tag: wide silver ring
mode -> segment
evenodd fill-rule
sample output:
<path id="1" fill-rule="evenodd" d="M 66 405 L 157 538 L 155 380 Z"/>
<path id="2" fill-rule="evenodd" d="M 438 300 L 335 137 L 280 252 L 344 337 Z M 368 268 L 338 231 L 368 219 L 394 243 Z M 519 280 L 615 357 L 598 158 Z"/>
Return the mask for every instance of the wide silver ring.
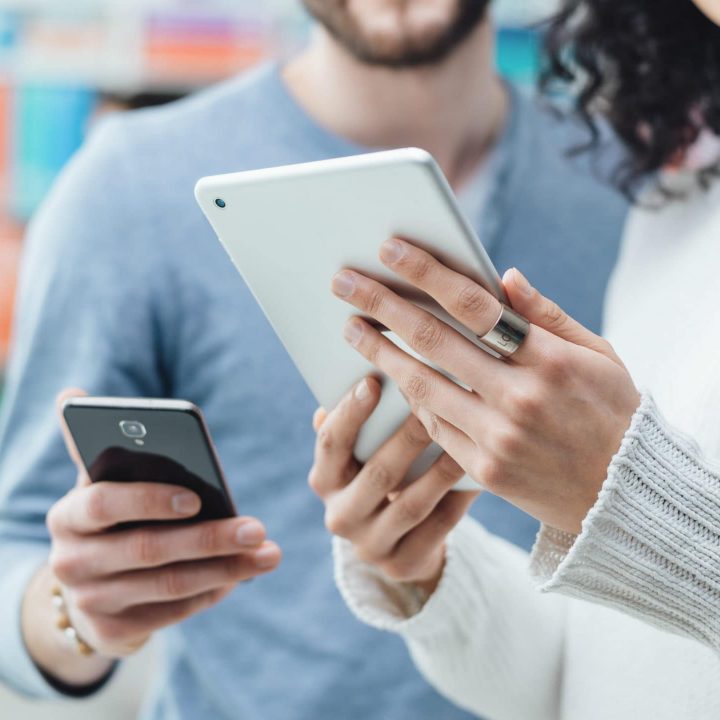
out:
<path id="1" fill-rule="evenodd" d="M 507 306 L 503 304 L 500 316 L 494 327 L 484 336 L 477 336 L 480 342 L 504 358 L 509 358 L 521 347 L 530 329 L 530 322 Z"/>

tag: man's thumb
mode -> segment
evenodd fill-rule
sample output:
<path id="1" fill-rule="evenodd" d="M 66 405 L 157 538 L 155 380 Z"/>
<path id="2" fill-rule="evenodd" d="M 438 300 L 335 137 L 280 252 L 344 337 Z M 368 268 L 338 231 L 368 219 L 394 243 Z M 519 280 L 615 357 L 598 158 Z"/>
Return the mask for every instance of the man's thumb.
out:
<path id="1" fill-rule="evenodd" d="M 74 398 L 87 396 L 87 393 L 81 389 L 71 388 L 62 391 L 56 398 L 56 408 L 68 452 L 78 470 L 78 486 L 81 486 L 90 484 L 90 480 L 85 469 L 82 459 L 65 420 L 64 413 L 64 406 L 67 401 Z"/>

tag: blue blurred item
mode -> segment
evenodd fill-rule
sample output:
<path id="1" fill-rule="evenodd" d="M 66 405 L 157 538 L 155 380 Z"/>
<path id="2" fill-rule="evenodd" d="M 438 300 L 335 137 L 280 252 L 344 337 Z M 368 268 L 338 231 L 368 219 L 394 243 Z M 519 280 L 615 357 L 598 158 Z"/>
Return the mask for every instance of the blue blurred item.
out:
<path id="1" fill-rule="evenodd" d="M 94 92 L 86 88 L 57 86 L 27 85 L 16 89 L 13 114 L 14 136 L 14 146 L 11 171 L 10 196 L 10 210 L 19 219 L 28 219 L 46 195 L 58 173 L 82 143 L 89 119 L 94 109 L 96 97 Z"/>
<path id="2" fill-rule="evenodd" d="M 499 28 L 497 36 L 497 66 L 501 75 L 517 85 L 528 87 L 533 86 L 536 81 L 540 68 L 541 46 L 541 38 L 538 31 L 527 28 Z"/>
<path id="3" fill-rule="evenodd" d="M 9 50 L 15 48 L 19 38 L 19 34 L 20 26 L 17 13 L 0 9 L 0 57 Z"/>

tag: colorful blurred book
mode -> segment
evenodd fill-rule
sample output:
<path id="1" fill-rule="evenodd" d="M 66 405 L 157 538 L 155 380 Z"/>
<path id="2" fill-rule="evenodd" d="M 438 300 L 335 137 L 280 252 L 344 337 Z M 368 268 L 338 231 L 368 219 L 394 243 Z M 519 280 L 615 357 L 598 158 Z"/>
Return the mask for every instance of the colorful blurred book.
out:
<path id="1" fill-rule="evenodd" d="M 151 13 L 146 26 L 145 67 L 148 78 L 155 83 L 167 82 L 171 84 L 181 78 L 185 82 L 193 85 L 207 83 L 236 73 L 258 62 L 271 53 L 274 44 L 272 24 L 265 18 L 239 18 L 195 12 L 173 13 Z"/>
<path id="2" fill-rule="evenodd" d="M 81 143 L 99 91 L 129 92 L 147 90 L 189 91 L 237 73 L 267 57 L 297 47 L 307 35 L 309 21 L 298 0 L 288 0 L 259 3 L 249 0 L 193 2 L 182 0 L 124 6 L 105 2 L 77 3 L 73 0 L 64 10 L 59 6 L 44 11 L 42 5 L 23 11 L 0 10 L 0 75 L 14 86 L 10 92 L 0 90 L 0 115 L 12 107 L 10 126 L 0 117 L 0 143 L 11 134 L 11 157 L 0 147 L 0 183 L 6 177 L 5 204 L 16 218 L 29 219 L 59 172 Z M 499 30 L 497 63 L 502 74 L 520 85 L 532 86 L 539 66 L 538 34 L 533 30 L 514 27 Z M 520 5 L 506 1 L 499 4 L 500 15 L 521 12 Z"/>

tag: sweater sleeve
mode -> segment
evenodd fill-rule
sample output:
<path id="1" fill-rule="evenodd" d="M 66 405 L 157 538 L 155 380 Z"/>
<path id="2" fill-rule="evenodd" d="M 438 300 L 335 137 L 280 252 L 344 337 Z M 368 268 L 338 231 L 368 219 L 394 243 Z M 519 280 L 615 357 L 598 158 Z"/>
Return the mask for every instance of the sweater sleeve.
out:
<path id="1" fill-rule="evenodd" d="M 358 560 L 349 542 L 335 538 L 335 563 L 337 584 L 347 604 L 359 619 L 376 628 L 401 634 L 419 670 L 436 689 L 464 709 L 492 720 L 557 720 L 559 712 L 565 621 L 565 601 L 557 596 L 544 596 L 536 591 L 527 570 L 528 558 L 526 553 L 490 534 L 472 519 L 466 517 L 449 537 L 446 566 L 440 586 L 425 604 L 414 587 L 389 580 L 376 568 Z"/>
<path id="2" fill-rule="evenodd" d="M 699 640 L 720 652 L 720 468 L 705 460 L 696 444 L 669 426 L 659 413 L 651 397 L 645 395 L 617 454 L 610 465 L 607 478 L 596 503 L 586 518 L 579 536 L 568 535 L 548 527 L 542 527 L 532 555 L 532 572 L 542 584 L 542 589 L 588 600 L 620 610 L 666 630 Z"/>

